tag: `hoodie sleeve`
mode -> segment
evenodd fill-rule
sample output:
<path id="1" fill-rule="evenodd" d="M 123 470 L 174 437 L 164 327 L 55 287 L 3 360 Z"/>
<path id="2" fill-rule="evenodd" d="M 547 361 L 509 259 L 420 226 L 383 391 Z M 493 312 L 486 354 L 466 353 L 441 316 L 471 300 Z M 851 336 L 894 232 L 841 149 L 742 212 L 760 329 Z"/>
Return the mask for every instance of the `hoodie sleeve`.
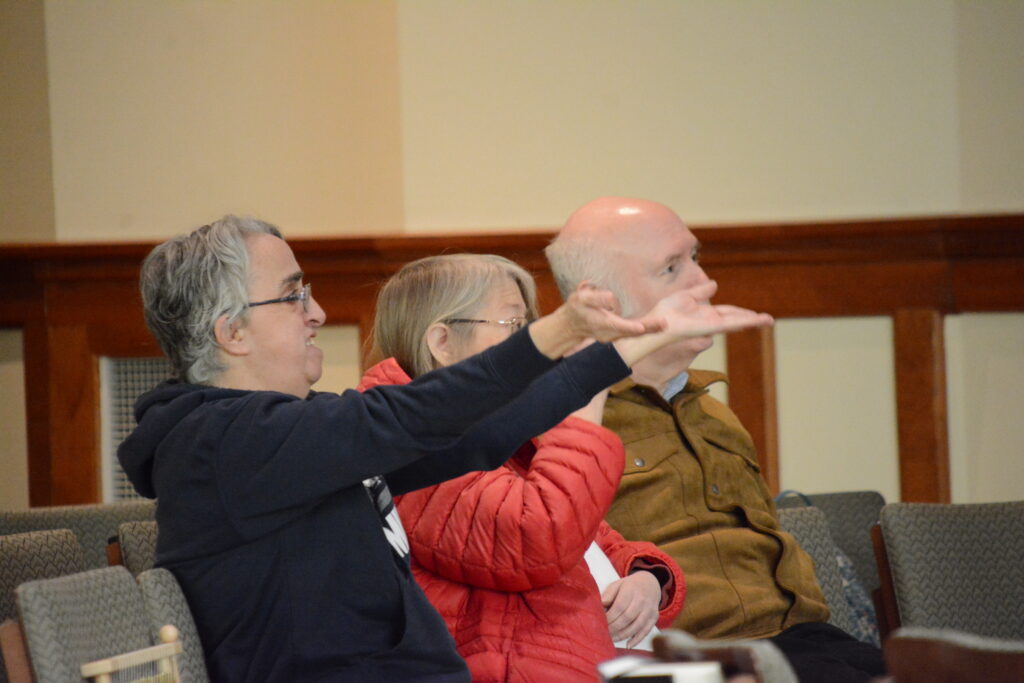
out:
<path id="1" fill-rule="evenodd" d="M 595 343 L 563 360 L 553 369 L 533 381 L 525 391 L 469 428 L 451 448 L 437 450 L 404 467 L 387 474 L 388 487 L 397 495 L 443 482 L 471 471 L 485 471 L 497 468 L 513 455 L 521 444 L 552 428 L 572 412 L 584 406 L 598 393 L 628 374 L 629 370 L 611 345 Z"/>
<path id="2" fill-rule="evenodd" d="M 400 497 L 396 501 L 410 540 L 412 555 L 423 568 L 450 580 L 492 590 L 523 591 L 555 583 L 583 558 L 615 493 L 623 468 L 624 451 L 620 439 L 607 429 L 576 418 L 569 418 L 544 435 L 527 471 L 522 476 L 506 465 L 492 472 L 475 473 Z"/>
<path id="3" fill-rule="evenodd" d="M 451 471 L 461 474 L 474 468 L 480 448 L 460 450 L 459 445 L 474 424 L 520 394 L 538 374 L 551 374 L 581 406 L 590 398 L 586 393 L 594 383 L 612 382 L 629 370 L 622 362 L 608 364 L 609 351 L 598 351 L 589 362 L 553 363 L 538 352 L 524 329 L 506 341 L 460 363 L 424 375 L 408 385 L 380 387 L 366 392 L 347 391 L 342 394 L 314 394 L 304 401 L 278 392 L 238 392 L 218 390 L 236 397 L 206 402 L 172 428 L 172 437 L 158 447 L 171 459 L 183 450 L 199 447 L 215 454 L 210 463 L 224 508 L 244 535 L 258 534 L 282 525 L 340 489 L 358 485 L 369 476 L 389 474 L 434 453 L 451 454 Z M 568 412 L 537 401 L 529 414 L 554 423 Z"/>

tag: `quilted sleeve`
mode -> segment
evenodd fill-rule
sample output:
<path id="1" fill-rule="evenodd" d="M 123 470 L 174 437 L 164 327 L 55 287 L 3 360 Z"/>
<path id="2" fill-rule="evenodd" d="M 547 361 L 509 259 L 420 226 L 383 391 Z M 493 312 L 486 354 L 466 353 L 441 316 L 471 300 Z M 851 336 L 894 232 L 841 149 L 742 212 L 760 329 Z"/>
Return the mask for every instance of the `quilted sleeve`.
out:
<path id="1" fill-rule="evenodd" d="M 628 541 L 606 523 L 602 522 L 598 531 L 596 540 L 620 575 L 625 576 L 635 569 L 653 569 L 662 584 L 663 593 L 659 611 L 658 628 L 669 627 L 683 607 L 686 591 L 685 579 L 682 570 L 674 560 L 655 545 L 644 541 Z M 666 575 L 671 578 L 666 582 L 662 579 Z"/>
<path id="2" fill-rule="evenodd" d="M 598 425 L 570 417 L 524 448 L 537 447 L 527 470 L 521 475 L 508 464 L 490 472 L 477 472 L 396 498 L 398 508 L 409 537 L 413 557 L 426 570 L 453 581 L 493 590 L 516 592 L 551 585 L 581 560 L 615 494 L 623 470 L 624 450 L 617 435 Z"/>

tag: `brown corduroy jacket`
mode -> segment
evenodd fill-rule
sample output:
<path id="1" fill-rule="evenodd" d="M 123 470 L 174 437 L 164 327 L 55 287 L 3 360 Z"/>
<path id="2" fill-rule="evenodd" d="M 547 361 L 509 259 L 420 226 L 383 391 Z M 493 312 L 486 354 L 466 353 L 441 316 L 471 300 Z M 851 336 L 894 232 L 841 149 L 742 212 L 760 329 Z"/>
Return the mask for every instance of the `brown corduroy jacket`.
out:
<path id="1" fill-rule="evenodd" d="M 828 621 L 829 611 L 814 574 L 813 562 L 789 534 L 779 529 L 774 503 L 760 472 L 751 438 L 729 408 L 706 393 L 708 384 L 726 379 L 721 373 L 691 370 L 686 388 L 668 404 L 656 390 L 626 380 L 613 387 L 605 408 L 604 425 L 622 437 L 626 450 L 625 472 L 606 520 L 627 539 L 652 541 L 679 563 L 688 584 L 687 603 L 673 625 L 700 638 L 766 638 L 798 623 Z"/>

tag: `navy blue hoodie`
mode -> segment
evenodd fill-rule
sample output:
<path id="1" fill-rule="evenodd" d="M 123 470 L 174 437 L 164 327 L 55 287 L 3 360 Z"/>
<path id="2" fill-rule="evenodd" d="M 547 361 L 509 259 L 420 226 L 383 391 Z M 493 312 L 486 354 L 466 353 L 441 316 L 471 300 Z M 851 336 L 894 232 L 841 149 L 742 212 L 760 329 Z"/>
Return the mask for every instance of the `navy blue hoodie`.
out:
<path id="1" fill-rule="evenodd" d="M 459 364 L 423 375 L 409 385 L 377 388 L 367 392 L 312 393 L 305 399 L 271 391 L 246 391 L 168 382 L 141 397 L 134 407 L 139 426 L 121 445 L 117 457 L 140 494 L 159 498 L 157 565 L 169 568 L 181 583 L 195 618 L 213 681 L 466 681 L 470 677 L 443 622 L 413 580 L 408 565 L 387 543 L 378 512 L 362 481 L 382 474 L 396 495 L 473 471 L 498 467 L 518 445 L 553 426 L 601 390 L 628 375 L 629 370 L 609 345 L 596 344 L 556 364 L 538 352 L 524 329 L 505 342 Z"/>

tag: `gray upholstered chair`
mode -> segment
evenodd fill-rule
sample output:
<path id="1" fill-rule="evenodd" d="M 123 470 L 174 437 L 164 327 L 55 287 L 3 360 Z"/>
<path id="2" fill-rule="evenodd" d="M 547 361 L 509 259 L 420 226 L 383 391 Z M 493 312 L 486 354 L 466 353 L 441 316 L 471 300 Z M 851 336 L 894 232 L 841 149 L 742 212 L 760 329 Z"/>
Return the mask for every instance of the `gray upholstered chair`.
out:
<path id="1" fill-rule="evenodd" d="M 179 638 L 184 651 L 177 663 L 183 683 L 205 683 L 209 680 L 205 664 L 204 655 L 194 621 L 182 590 L 173 575 L 167 569 L 157 568 L 142 572 L 137 579 L 143 595 L 149 620 L 152 638 L 156 638 L 160 629 L 167 624 L 175 625 L 179 632 Z"/>
<path id="2" fill-rule="evenodd" d="M 830 534 L 829 526 L 824 513 L 818 507 L 796 507 L 777 510 L 781 529 L 793 535 L 802 548 L 812 559 L 815 565 L 815 573 L 830 610 L 830 618 L 829 623 L 849 633 L 854 633 L 857 629 L 853 614 L 847 601 L 837 559 L 838 549 Z"/>
<path id="3" fill-rule="evenodd" d="M 879 579 L 870 532 L 872 526 L 878 522 L 880 512 L 885 503 L 884 497 L 878 491 L 849 491 L 828 493 L 787 495 L 778 500 L 778 509 L 803 506 L 809 504 L 819 508 L 825 513 L 833 540 L 850 559 L 862 586 L 869 593 L 878 588 Z"/>
<path id="4" fill-rule="evenodd" d="M 959 504 L 900 503 L 886 505 L 881 512 L 880 529 L 891 575 L 900 624 L 905 627 L 946 628 L 994 638 L 1024 641 L 1024 501 L 1003 503 Z"/>
<path id="5" fill-rule="evenodd" d="M 0 536 L 0 620 L 17 617 L 14 593 L 17 586 L 29 580 L 49 578 L 80 572 L 86 568 L 83 551 L 75 535 L 68 529 L 56 529 Z"/>
<path id="6" fill-rule="evenodd" d="M 141 591 L 130 573 L 123 567 L 107 567 L 61 577 L 27 582 L 16 589 L 17 602 L 33 671 L 37 680 L 49 683 L 81 682 L 81 664 L 148 647 L 154 645 Z"/>
<path id="7" fill-rule="evenodd" d="M 16 622 L 17 616 L 14 593 L 17 586 L 29 580 L 48 578 L 79 572 L 85 569 L 85 561 L 82 549 L 76 537 L 69 529 L 59 529 L 0 536 L 0 622 L 4 622 L 2 635 L 4 656 L 0 656 L 0 681 L 7 680 L 6 670 L 9 664 L 24 661 L 24 649 L 19 626 Z"/>
<path id="8" fill-rule="evenodd" d="M 119 548 L 124 566 L 135 576 L 154 567 L 157 537 L 157 524 L 154 520 L 126 522 L 119 525 L 118 530 Z"/>
<path id="9" fill-rule="evenodd" d="M 20 533 L 49 529 L 69 529 L 75 533 L 85 553 L 86 566 L 96 568 L 107 566 L 106 548 L 108 540 L 117 535 L 119 523 L 136 520 L 152 520 L 155 514 L 155 502 L 150 500 L 103 504 L 77 505 L 33 508 L 24 511 L 0 512 L 0 535 Z"/>
<path id="10" fill-rule="evenodd" d="M 987 683 L 1018 683 L 1024 680 L 1024 641 L 996 639 L 951 630 L 905 627 L 897 630 L 886 640 L 883 648 L 889 674 L 894 683 L 962 683 L 966 681 L 983 681 Z"/>

